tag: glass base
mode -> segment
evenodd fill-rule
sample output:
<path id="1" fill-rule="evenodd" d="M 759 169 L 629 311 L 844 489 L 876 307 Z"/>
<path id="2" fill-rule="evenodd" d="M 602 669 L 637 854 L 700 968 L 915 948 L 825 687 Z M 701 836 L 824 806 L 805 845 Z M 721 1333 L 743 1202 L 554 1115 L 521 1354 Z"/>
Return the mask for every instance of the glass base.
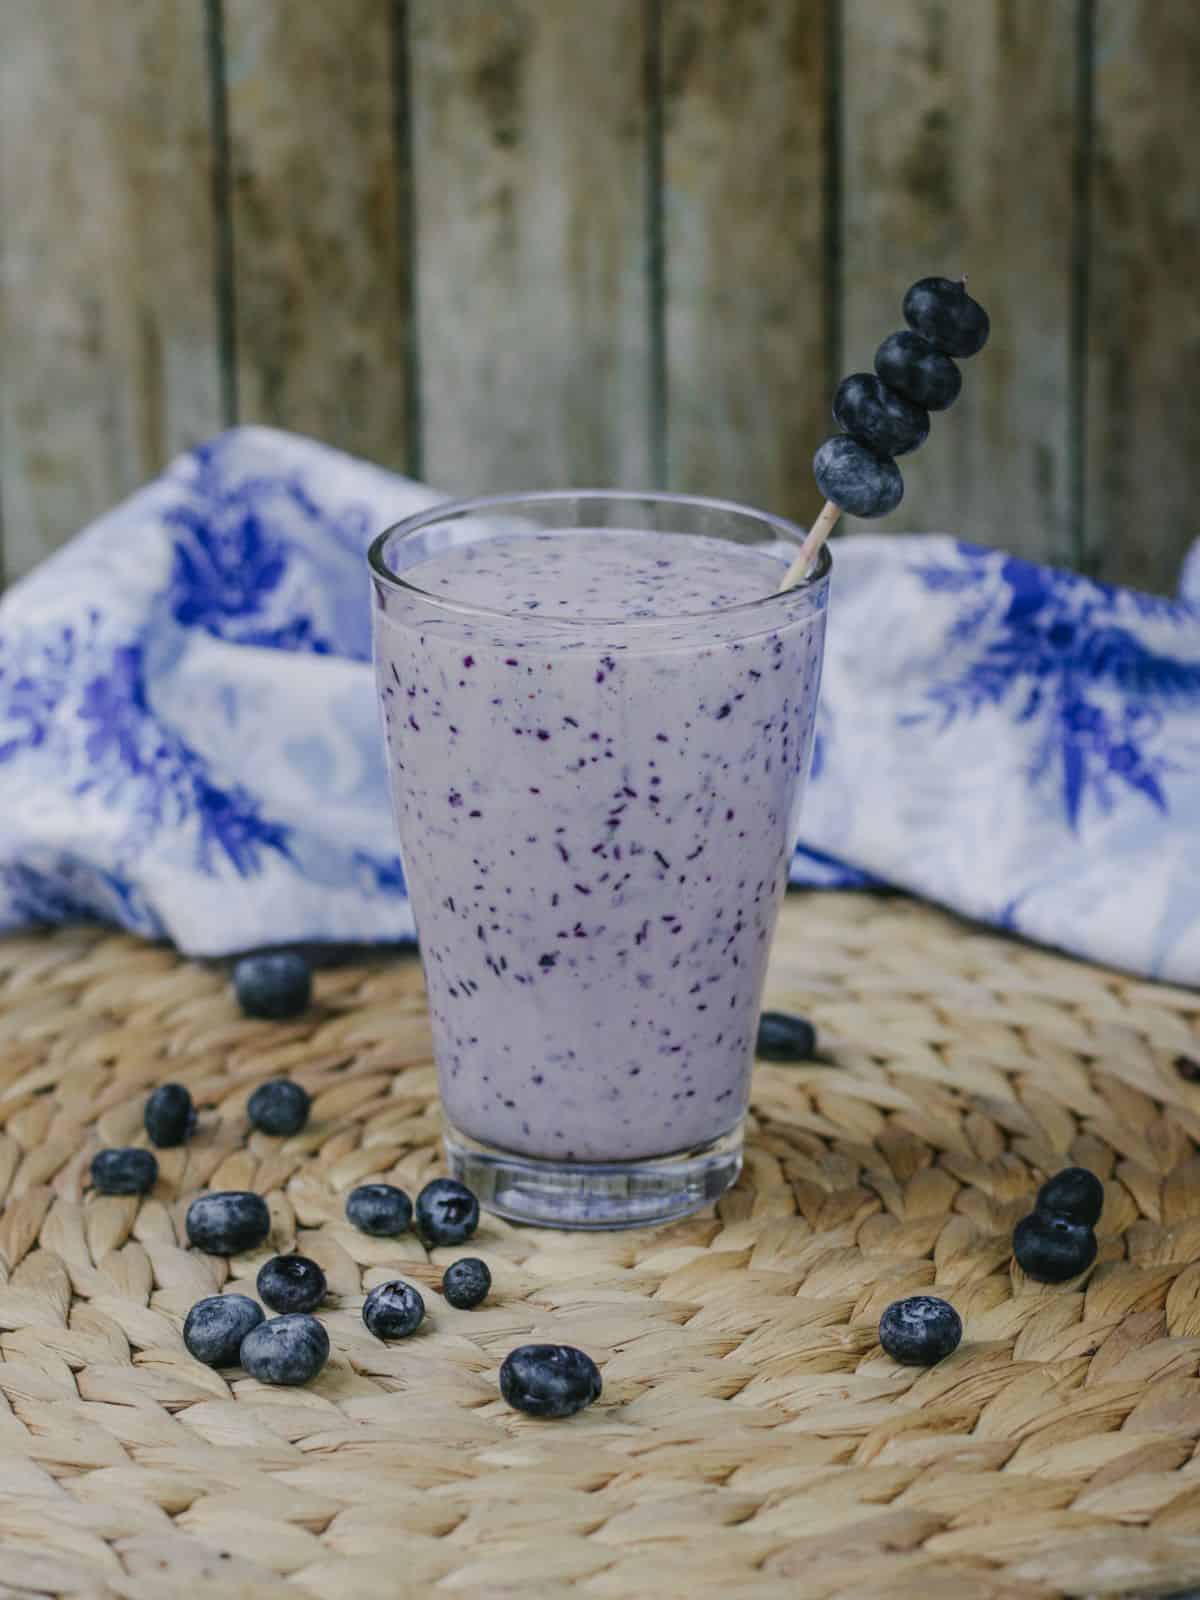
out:
<path id="1" fill-rule="evenodd" d="M 471 1188 L 484 1208 L 512 1221 L 559 1229 L 594 1230 L 650 1226 L 682 1218 L 717 1200 L 736 1180 L 742 1165 L 742 1124 L 712 1143 L 672 1156 L 617 1162 L 573 1162 L 546 1160 L 513 1154 L 470 1138 L 446 1122 L 444 1143 L 451 1175 Z"/>

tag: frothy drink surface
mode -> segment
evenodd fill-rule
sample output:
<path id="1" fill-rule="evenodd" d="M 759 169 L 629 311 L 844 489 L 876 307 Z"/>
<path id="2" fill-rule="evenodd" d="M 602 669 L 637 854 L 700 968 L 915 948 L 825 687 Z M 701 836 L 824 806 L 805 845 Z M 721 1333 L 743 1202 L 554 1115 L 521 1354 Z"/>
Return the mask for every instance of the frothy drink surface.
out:
<path id="1" fill-rule="evenodd" d="M 507 614 L 502 619 L 397 600 L 378 625 L 376 656 L 404 865 L 418 927 L 445 1111 L 461 1132 L 516 1153 L 559 1159 L 618 1160 L 690 1149 L 726 1133 L 744 1113 L 766 956 L 796 834 L 799 799 L 813 738 L 824 609 L 784 599 L 740 613 L 728 610 L 772 595 L 786 564 L 757 549 L 684 535 L 575 531 L 489 540 L 448 550 L 402 573 L 426 593 Z M 674 619 L 630 632 L 629 622 Z"/>

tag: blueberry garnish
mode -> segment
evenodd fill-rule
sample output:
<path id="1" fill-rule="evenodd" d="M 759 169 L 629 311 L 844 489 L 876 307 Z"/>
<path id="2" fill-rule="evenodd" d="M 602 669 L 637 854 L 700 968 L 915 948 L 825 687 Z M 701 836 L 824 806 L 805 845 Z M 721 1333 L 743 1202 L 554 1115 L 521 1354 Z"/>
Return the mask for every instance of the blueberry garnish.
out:
<path id="1" fill-rule="evenodd" d="M 592 1359 L 577 1348 L 562 1345 L 532 1344 L 518 1347 L 507 1356 L 500 1369 L 499 1384 L 502 1396 L 513 1407 L 535 1417 L 562 1418 L 576 1414 L 598 1398 L 602 1390 L 601 1374 Z"/>
<path id="2" fill-rule="evenodd" d="M 903 313 L 909 328 L 929 342 L 935 350 L 952 357 L 967 358 L 979 352 L 987 341 L 990 329 L 988 314 L 966 291 L 965 279 L 957 280 L 934 276 L 924 278 L 913 284 L 904 296 Z"/>
<path id="3" fill-rule="evenodd" d="M 380 1237 L 392 1237 L 405 1232 L 412 1222 L 413 1208 L 410 1198 L 401 1188 L 385 1183 L 370 1183 L 355 1188 L 347 1198 L 345 1212 L 347 1219 L 358 1229 L 367 1234 Z"/>
<path id="4" fill-rule="evenodd" d="M 1097 1241 L 1093 1229 L 1088 1225 L 1071 1221 L 1065 1216 L 1049 1216 L 1036 1212 L 1018 1222 L 1013 1235 L 1013 1253 L 1018 1264 L 1029 1278 L 1042 1283 L 1061 1283 L 1076 1277 L 1089 1268 L 1097 1255 Z"/>
<path id="5" fill-rule="evenodd" d="M 440 1177 L 431 1181 L 421 1191 L 415 1204 L 418 1230 L 430 1245 L 455 1245 L 463 1243 L 473 1235 L 479 1223 L 479 1204 L 471 1190 L 456 1180 Z"/>
<path id="6" fill-rule="evenodd" d="M 425 1310 L 423 1298 L 415 1287 L 400 1280 L 395 1280 L 377 1286 L 368 1294 L 362 1309 L 363 1322 L 373 1335 L 383 1341 L 402 1339 L 411 1336 L 423 1321 Z"/>
<path id="7" fill-rule="evenodd" d="M 1099 1221 L 1104 1206 L 1104 1188 L 1100 1180 L 1088 1170 L 1076 1166 L 1061 1171 L 1046 1182 L 1038 1192 L 1035 1209 L 1038 1214 L 1048 1217 L 1062 1216 L 1073 1222 L 1092 1227 Z"/>
<path id="8" fill-rule="evenodd" d="M 260 1269 L 256 1282 L 259 1295 L 268 1307 L 280 1313 L 310 1312 L 321 1303 L 327 1292 L 326 1274 L 316 1262 L 298 1253 L 272 1257 Z"/>
<path id="9" fill-rule="evenodd" d="M 236 995 L 242 1010 L 247 1016 L 269 1020 L 287 1020 L 302 1014 L 311 1002 L 312 974 L 309 962 L 300 954 L 293 952 L 272 952 L 244 956 L 236 963 L 233 976 Z"/>
<path id="10" fill-rule="evenodd" d="M 824 496 L 852 515 L 867 518 L 885 515 L 899 504 L 903 495 L 903 480 L 899 469 L 892 458 L 879 456 L 847 435 L 836 435 L 826 440 L 816 451 L 813 462 L 814 473 L 818 487 Z"/>
<path id="11" fill-rule="evenodd" d="M 447 1267 L 443 1276 L 442 1289 L 445 1298 L 450 1305 L 462 1309 L 471 1309 L 479 1305 L 486 1298 L 492 1283 L 491 1273 L 485 1262 L 478 1258 L 461 1258 Z"/>
<path id="12" fill-rule="evenodd" d="M 190 1244 L 207 1253 L 228 1256 L 257 1247 L 265 1241 L 270 1231 L 269 1211 L 262 1197 L 250 1191 L 219 1191 L 201 1195 L 191 1202 L 186 1217 L 186 1231 Z"/>
<path id="13" fill-rule="evenodd" d="M 880 1343 L 887 1354 L 904 1365 L 929 1366 L 945 1358 L 957 1348 L 962 1338 L 962 1322 L 954 1308 L 939 1297 L 918 1295 L 893 1302 L 885 1311 L 879 1325 Z"/>
<path id="14" fill-rule="evenodd" d="M 161 1148 L 179 1146 L 190 1138 L 196 1123 L 196 1112 L 189 1091 L 182 1085 L 169 1083 L 157 1087 L 147 1099 L 143 1114 L 144 1127 L 152 1143 Z"/>
<path id="15" fill-rule="evenodd" d="M 882 342 L 876 353 L 874 364 L 876 372 L 882 381 L 914 403 L 931 411 L 947 409 L 955 400 L 961 388 L 961 373 L 952 358 L 938 351 L 918 334 L 904 330 L 892 334 Z"/>
<path id="16" fill-rule="evenodd" d="M 213 1367 L 229 1366 L 238 1364 L 241 1344 L 247 1334 L 264 1321 L 264 1312 L 257 1302 L 246 1295 L 230 1293 L 206 1297 L 191 1307 L 184 1324 L 183 1336 L 186 1347 L 193 1357 Z"/>
<path id="17" fill-rule="evenodd" d="M 816 1032 L 811 1022 L 801 1016 L 775 1011 L 761 1013 L 757 1034 L 756 1053 L 760 1058 L 775 1062 L 796 1063 L 811 1060 L 816 1050 Z"/>
<path id="18" fill-rule="evenodd" d="M 329 1337 L 324 1327 L 315 1317 L 305 1314 L 289 1314 L 263 1322 L 246 1335 L 240 1349 L 240 1363 L 248 1374 L 261 1382 L 277 1385 L 298 1385 L 308 1382 L 322 1370 L 330 1353 Z"/>
<path id="19" fill-rule="evenodd" d="M 158 1164 L 153 1152 L 137 1147 L 104 1149 L 96 1153 L 91 1163 L 91 1180 L 95 1190 L 108 1195 L 141 1195 L 152 1189 L 158 1177 Z"/>
<path id="20" fill-rule="evenodd" d="M 300 1085 L 288 1079 L 275 1079 L 259 1086 L 248 1099 L 247 1112 L 252 1125 L 264 1133 L 276 1136 L 290 1136 L 300 1131 L 307 1122 L 311 1104 L 310 1096 Z"/>
<path id="21" fill-rule="evenodd" d="M 929 434 L 930 422 L 928 411 L 892 389 L 873 373 L 854 373 L 844 379 L 835 394 L 832 414 L 843 431 L 876 454 L 882 456 L 897 456 L 919 448 Z"/>

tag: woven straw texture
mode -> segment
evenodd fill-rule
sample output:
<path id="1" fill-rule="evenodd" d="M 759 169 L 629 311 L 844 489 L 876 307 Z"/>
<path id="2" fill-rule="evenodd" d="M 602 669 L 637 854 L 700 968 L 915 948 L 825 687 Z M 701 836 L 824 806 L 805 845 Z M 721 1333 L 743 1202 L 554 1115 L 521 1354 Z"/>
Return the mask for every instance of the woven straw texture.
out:
<path id="1" fill-rule="evenodd" d="M 413 1191 L 439 1169 L 434 1072 L 416 960 L 378 957 L 320 971 L 315 1010 L 297 1025 L 242 1020 L 222 969 L 181 962 L 170 951 L 88 929 L 0 941 L 0 1592 L 140 1597 L 297 1595 L 372 1600 L 445 1592 L 483 1595 L 917 1597 L 926 1600 L 1167 1592 L 1200 1580 L 1200 1091 L 1179 1058 L 1200 1055 L 1200 995 L 1132 981 L 1004 940 L 903 900 L 829 894 L 788 899 L 775 952 L 767 1000 L 812 1015 L 822 1035 L 819 1063 L 758 1067 L 747 1170 L 715 1211 L 660 1230 L 584 1237 L 483 1222 L 472 1248 L 492 1265 L 494 1293 L 476 1312 L 451 1310 L 435 1290 L 450 1252 L 362 1236 L 343 1221 L 344 1194 L 359 1181 L 386 1177 Z M 254 1188 L 270 1199 L 274 1249 L 300 1247 L 326 1268 L 333 1358 L 311 1388 L 275 1390 L 192 1361 L 179 1334 L 188 1306 L 230 1281 L 248 1293 L 267 1250 L 225 1263 L 183 1247 L 185 1203 L 203 1187 Z M 1008 1238 L 1039 1180 L 1073 1160 L 1107 1181 L 1098 1264 L 1084 1281 L 1053 1289 L 1029 1283 L 1011 1263 Z M 146 1091 L 168 1078 L 188 1083 L 203 1113 L 191 1146 L 162 1153 L 159 1187 L 142 1201 L 85 1193 L 88 1162 L 98 1145 L 137 1142 Z M 498 1400 L 496 1370 L 510 1347 L 533 1338 L 580 1344 L 604 1368 L 603 1400 L 571 1422 L 536 1423 Z M 876 1322 L 890 1299 L 934 1286 L 959 1309 L 967 1331 L 958 1353 L 930 1372 L 898 1368 L 877 1347 Z M 400 1345 L 376 1343 L 359 1319 L 365 1290 L 399 1271 L 427 1292 L 427 1328 Z M 244 1104 L 259 1081 L 290 1073 L 315 1095 L 309 1128 L 287 1142 L 248 1132 Z"/>

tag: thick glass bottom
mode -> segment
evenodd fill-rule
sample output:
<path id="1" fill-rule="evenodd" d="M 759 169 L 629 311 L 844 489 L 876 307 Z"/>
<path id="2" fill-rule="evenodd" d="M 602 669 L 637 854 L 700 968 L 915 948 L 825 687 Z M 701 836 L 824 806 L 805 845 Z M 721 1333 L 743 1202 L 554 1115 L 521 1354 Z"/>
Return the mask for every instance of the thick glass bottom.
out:
<path id="1" fill-rule="evenodd" d="M 671 1156 L 616 1162 L 573 1162 L 546 1160 L 513 1154 L 468 1137 L 446 1122 L 445 1145 L 451 1175 L 469 1186 L 486 1209 L 513 1221 L 545 1227 L 579 1230 L 615 1229 L 660 1224 L 682 1218 L 713 1202 L 736 1181 L 742 1165 L 743 1128 L 741 1124 L 714 1142 Z"/>

